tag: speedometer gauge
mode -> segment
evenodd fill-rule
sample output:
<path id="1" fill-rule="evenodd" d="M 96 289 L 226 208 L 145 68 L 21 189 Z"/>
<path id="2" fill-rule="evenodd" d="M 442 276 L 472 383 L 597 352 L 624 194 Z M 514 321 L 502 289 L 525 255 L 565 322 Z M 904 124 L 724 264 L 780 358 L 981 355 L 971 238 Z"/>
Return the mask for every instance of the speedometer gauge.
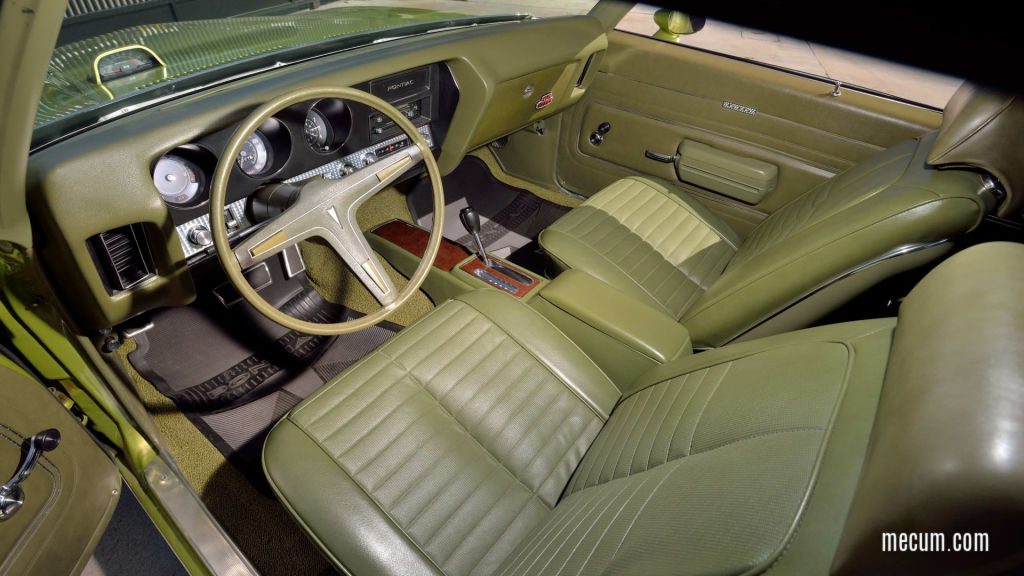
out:
<path id="1" fill-rule="evenodd" d="M 304 136 L 307 143 L 314 151 L 327 151 L 330 147 L 329 143 L 332 140 L 328 123 L 322 112 L 312 107 L 308 113 L 304 123 Z"/>
<path id="2" fill-rule="evenodd" d="M 269 153 L 270 145 L 265 135 L 258 130 L 247 139 L 242 148 L 237 161 L 240 168 L 246 175 L 253 176 L 257 176 L 263 173 L 267 170 L 269 163 Z"/>
<path id="3" fill-rule="evenodd" d="M 163 199 L 170 204 L 179 205 L 187 204 L 193 201 L 202 187 L 203 181 L 203 174 L 197 166 L 189 161 L 174 155 L 168 155 L 159 159 L 154 169 L 153 177 L 155 185 Z"/>

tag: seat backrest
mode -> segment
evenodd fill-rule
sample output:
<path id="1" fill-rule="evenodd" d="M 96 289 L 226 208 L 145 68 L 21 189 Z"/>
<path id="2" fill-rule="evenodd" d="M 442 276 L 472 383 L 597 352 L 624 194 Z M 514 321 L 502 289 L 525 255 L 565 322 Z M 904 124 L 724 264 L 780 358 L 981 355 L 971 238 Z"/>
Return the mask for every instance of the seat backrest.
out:
<path id="1" fill-rule="evenodd" d="M 993 205 L 979 174 L 961 170 L 939 170 L 926 161 L 937 135 L 933 133 L 893 147 L 808 191 L 766 218 L 745 241 L 721 277 L 680 320 L 695 334 L 701 335 L 705 344 L 720 345 L 732 340 L 820 288 L 861 267 L 892 253 L 943 241 L 973 229 Z"/>
<path id="2" fill-rule="evenodd" d="M 928 162 L 936 166 L 951 167 L 967 166 L 981 169 L 997 178 L 1006 196 L 997 209 L 1000 216 L 1018 215 L 1024 205 L 1024 142 L 1021 135 L 1024 130 L 1024 102 L 1016 95 L 965 83 L 949 100 L 944 112 L 943 123 L 938 136 L 929 153 Z"/>
<path id="3" fill-rule="evenodd" d="M 841 574 L 976 574 L 1019 573 L 1020 547 L 1024 524 L 1024 381 L 1024 307 L 1019 294 L 1024 281 L 1024 245 L 989 242 L 966 250 L 939 265 L 913 289 L 901 306 L 872 437 L 832 573 Z M 975 553 L 887 554 L 885 535 L 943 534 L 946 546 L 953 550 L 955 533 L 984 533 L 989 548 Z"/>

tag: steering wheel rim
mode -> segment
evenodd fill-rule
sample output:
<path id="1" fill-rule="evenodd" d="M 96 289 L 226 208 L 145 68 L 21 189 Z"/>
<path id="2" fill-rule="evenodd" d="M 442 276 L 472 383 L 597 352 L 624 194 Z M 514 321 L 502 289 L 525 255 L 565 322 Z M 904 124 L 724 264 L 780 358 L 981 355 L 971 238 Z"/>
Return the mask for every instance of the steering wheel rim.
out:
<path id="1" fill-rule="evenodd" d="M 366 92 L 345 87 L 323 87 L 297 90 L 274 98 L 251 113 L 232 135 L 214 173 L 210 199 L 210 220 L 214 246 L 223 270 L 244 300 L 269 319 L 287 328 L 312 335 L 337 335 L 355 332 L 375 325 L 389 316 L 412 296 L 423 284 L 439 251 L 443 232 L 444 196 L 439 169 L 427 143 L 412 123 L 389 103 Z M 231 171 L 245 141 L 266 120 L 282 110 L 297 103 L 325 98 L 336 98 L 369 106 L 388 117 L 411 139 L 411 145 L 338 180 L 310 180 L 302 183 L 303 196 L 282 214 L 264 224 L 264 228 L 249 237 L 233 250 L 230 245 L 224 215 L 227 186 Z M 243 272 L 246 255 L 256 264 L 307 238 L 331 233 L 328 241 L 356 276 L 382 304 L 380 309 L 359 318 L 337 323 L 316 323 L 289 316 L 267 302 L 245 279 Z M 419 265 L 404 287 L 396 289 L 355 221 L 355 212 L 363 202 L 385 188 L 420 162 L 424 162 L 432 186 L 435 216 L 426 249 Z M 298 218 L 317 218 L 315 229 L 293 235 L 283 223 L 275 233 L 272 225 L 299 207 Z M 365 250 L 367 260 L 355 267 L 350 260 L 361 258 L 359 250 Z M 312 198 L 300 207 L 308 188 Z M 388 297 L 387 286 L 398 292 Z"/>

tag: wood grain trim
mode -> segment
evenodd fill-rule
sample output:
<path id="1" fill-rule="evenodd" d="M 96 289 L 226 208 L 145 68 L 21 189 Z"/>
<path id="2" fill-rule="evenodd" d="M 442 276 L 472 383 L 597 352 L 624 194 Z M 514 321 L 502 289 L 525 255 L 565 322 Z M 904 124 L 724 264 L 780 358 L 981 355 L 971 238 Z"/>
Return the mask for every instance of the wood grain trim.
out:
<path id="1" fill-rule="evenodd" d="M 523 298 L 532 290 L 540 285 L 540 280 L 528 272 L 519 267 L 513 266 L 506 261 L 501 261 L 502 265 L 513 268 L 517 271 L 531 278 L 531 284 L 523 284 L 493 269 L 486 269 L 491 273 L 516 287 L 516 292 L 510 294 L 518 298 Z M 485 281 L 476 277 L 473 272 L 478 269 L 482 269 L 486 268 L 482 261 L 478 258 L 475 258 L 463 264 L 460 269 L 473 277 L 481 283 L 485 283 Z"/>
<path id="2" fill-rule="evenodd" d="M 382 224 L 375 228 L 371 232 L 416 256 L 422 258 L 426 250 L 429 238 L 429 232 L 410 223 L 400 220 L 392 220 Z M 462 246 L 447 239 L 442 239 L 441 246 L 433 264 L 437 268 L 450 272 L 471 253 Z"/>

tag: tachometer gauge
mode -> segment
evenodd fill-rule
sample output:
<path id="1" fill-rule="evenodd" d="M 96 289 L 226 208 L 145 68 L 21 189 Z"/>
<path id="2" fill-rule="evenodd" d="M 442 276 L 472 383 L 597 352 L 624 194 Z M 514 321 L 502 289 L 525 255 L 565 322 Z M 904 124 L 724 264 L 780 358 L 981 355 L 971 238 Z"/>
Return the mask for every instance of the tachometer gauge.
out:
<path id="1" fill-rule="evenodd" d="M 330 149 L 331 136 L 329 124 L 321 111 L 311 107 L 304 122 L 304 136 L 307 143 L 313 150 L 320 151 L 326 151 Z"/>
<path id="2" fill-rule="evenodd" d="M 269 152 L 270 146 L 266 136 L 257 129 L 246 141 L 242 148 L 237 161 L 240 168 L 246 175 L 253 176 L 257 176 L 263 173 L 267 170 L 269 163 Z"/>
<path id="3" fill-rule="evenodd" d="M 153 175 L 154 183 L 162 198 L 169 204 L 182 205 L 192 202 L 196 197 L 203 185 L 204 176 L 202 172 L 196 165 L 189 161 L 174 155 L 168 155 L 159 159 L 154 169 Z"/>

